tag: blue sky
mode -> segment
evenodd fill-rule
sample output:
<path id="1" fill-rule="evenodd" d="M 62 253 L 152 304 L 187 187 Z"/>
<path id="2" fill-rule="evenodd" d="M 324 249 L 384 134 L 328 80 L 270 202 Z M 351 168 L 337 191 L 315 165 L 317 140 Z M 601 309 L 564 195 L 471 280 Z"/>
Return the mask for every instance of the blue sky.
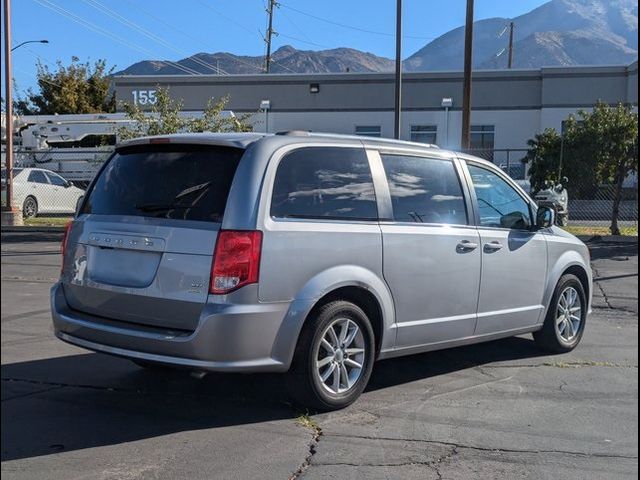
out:
<path id="1" fill-rule="evenodd" d="M 20 90 L 34 85 L 35 67 L 38 58 L 52 65 L 58 58 L 67 64 L 73 54 L 87 61 L 104 58 L 118 69 L 122 69 L 138 61 L 149 58 L 176 60 L 200 51 L 223 51 L 248 55 L 264 55 L 264 44 L 260 34 L 266 29 L 265 0 L 13 0 L 13 45 L 26 40 L 47 39 L 51 43 L 26 45 L 13 53 L 14 76 Z M 274 48 L 288 44 L 300 49 L 314 50 L 346 46 L 389 57 L 394 57 L 395 0 L 282 0 L 275 14 L 275 30 L 280 33 L 274 40 Z M 404 0 L 404 57 L 409 56 L 434 38 L 464 23 L 466 0 Z M 548 0 L 475 0 L 475 20 L 493 17 L 512 17 L 525 13 Z M 345 28 L 334 23 L 355 27 Z"/>

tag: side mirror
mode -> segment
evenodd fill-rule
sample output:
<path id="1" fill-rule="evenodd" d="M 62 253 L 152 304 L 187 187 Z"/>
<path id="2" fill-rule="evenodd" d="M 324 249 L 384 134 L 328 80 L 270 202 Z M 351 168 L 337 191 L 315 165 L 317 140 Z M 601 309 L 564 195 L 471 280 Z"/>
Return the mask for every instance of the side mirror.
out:
<path id="1" fill-rule="evenodd" d="M 66 181 L 65 188 L 69 188 L 75 185 L 74 184 L 72 181 L 71 181 Z"/>
<path id="2" fill-rule="evenodd" d="M 556 215 L 555 210 L 550 207 L 544 206 L 538 207 L 536 218 L 536 227 L 539 229 L 549 228 L 555 224 L 555 217 Z"/>
<path id="3" fill-rule="evenodd" d="M 568 177 L 565 176 L 561 178 L 563 179 L 561 180 L 564 185 L 568 184 L 569 182 L 569 181 Z"/>

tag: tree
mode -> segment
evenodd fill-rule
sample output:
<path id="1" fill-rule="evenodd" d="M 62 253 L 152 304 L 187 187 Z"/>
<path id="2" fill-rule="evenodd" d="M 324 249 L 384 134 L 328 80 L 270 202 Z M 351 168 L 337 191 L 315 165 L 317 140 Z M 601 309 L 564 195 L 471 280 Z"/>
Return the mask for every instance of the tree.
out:
<path id="1" fill-rule="evenodd" d="M 622 104 L 614 107 L 599 102 L 591 112 L 579 111 L 577 119 L 571 115 L 564 123 L 564 132 L 562 137 L 553 129 L 548 129 L 528 141 L 529 149 L 526 158 L 529 162 L 532 187 L 535 192 L 542 189 L 546 181 L 559 182 L 565 174 L 569 177 L 568 191 L 575 198 L 592 198 L 601 184 L 613 185 L 613 203 L 611 216 L 612 222 L 610 228 L 612 234 L 620 235 L 618 224 L 619 209 L 623 194 L 623 182 L 630 174 L 637 173 L 638 165 L 637 151 L 638 115 Z"/>
<path id="2" fill-rule="evenodd" d="M 619 209 L 622 198 L 624 180 L 631 174 L 637 173 L 638 167 L 638 115 L 627 106 L 620 104 L 615 107 L 602 103 L 598 103 L 592 112 L 580 112 L 583 122 L 581 126 L 584 142 L 577 146 L 585 156 L 589 155 L 594 159 L 597 178 L 602 182 L 613 184 L 613 201 L 611 231 L 612 235 L 620 235 L 620 230 L 618 225 Z"/>
<path id="3" fill-rule="evenodd" d="M 152 105 L 150 111 L 143 111 L 138 104 L 123 103 L 122 107 L 131 124 L 119 128 L 117 133 L 119 138 L 123 140 L 144 136 L 160 135 L 184 132 L 244 132 L 253 130 L 251 125 L 247 122 L 249 115 L 236 116 L 222 114 L 228 102 L 228 96 L 216 101 L 210 100 L 202 115 L 198 117 L 190 117 L 182 114 L 182 102 L 171 98 L 169 90 L 164 88 L 158 88 L 156 92 L 155 101 Z"/>
<path id="4" fill-rule="evenodd" d="M 570 116 L 563 123 L 563 132 L 562 136 L 554 128 L 549 128 L 528 141 L 529 149 L 524 160 L 530 164 L 529 172 L 532 189 L 535 193 L 545 188 L 546 183 L 563 183 L 562 179 L 566 176 L 569 178 L 569 184 L 565 185 L 571 197 L 576 199 L 591 198 L 597 190 L 599 181 L 595 172 L 594 158 L 588 155 L 584 155 L 581 148 L 575 146 L 586 144 L 591 140 L 586 137 L 580 123 L 574 116 Z"/>
<path id="5" fill-rule="evenodd" d="M 50 70 L 48 66 L 38 62 L 37 67 L 37 76 L 38 90 L 29 89 L 25 98 L 17 98 L 16 103 L 16 113 L 21 114 L 73 114 L 96 113 L 109 113 L 115 111 L 115 92 L 109 92 L 110 81 L 109 76 L 113 71 L 113 67 L 107 70 L 106 60 L 97 60 L 92 66 L 89 62 L 80 63 L 79 58 L 74 56 L 71 60 L 71 64 L 65 67 L 59 59 L 54 70 Z"/>

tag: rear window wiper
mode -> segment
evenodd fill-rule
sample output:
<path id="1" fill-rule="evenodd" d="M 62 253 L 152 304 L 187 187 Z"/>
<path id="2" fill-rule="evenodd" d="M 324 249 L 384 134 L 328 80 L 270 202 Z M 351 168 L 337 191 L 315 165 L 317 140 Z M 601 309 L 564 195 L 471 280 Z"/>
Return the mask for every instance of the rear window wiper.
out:
<path id="1" fill-rule="evenodd" d="M 145 212 L 152 212 L 168 210 L 179 209 L 188 209 L 192 207 L 190 205 L 168 204 L 144 204 L 140 205 L 136 205 L 135 208 L 138 210 Z"/>

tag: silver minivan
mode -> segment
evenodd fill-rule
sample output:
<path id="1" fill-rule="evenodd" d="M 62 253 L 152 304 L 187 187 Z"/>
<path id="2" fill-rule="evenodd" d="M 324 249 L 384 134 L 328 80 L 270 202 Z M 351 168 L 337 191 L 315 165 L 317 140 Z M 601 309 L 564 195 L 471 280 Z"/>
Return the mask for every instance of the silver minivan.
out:
<path id="1" fill-rule="evenodd" d="M 369 380 L 374 361 L 530 333 L 540 347 L 553 352 L 568 352 L 580 342 L 591 305 L 592 279 L 588 249 L 582 242 L 554 225 L 554 210 L 537 207 L 524 191 L 495 165 L 474 157 L 419 144 L 371 138 L 297 132 L 277 134 L 185 134 L 137 139 L 120 144 L 88 189 L 83 203 L 64 235 L 62 276 L 50 291 L 55 334 L 66 342 L 99 352 L 126 357 L 143 366 L 175 366 L 197 371 L 288 372 L 287 384 L 294 399 L 302 405 L 325 410 L 345 407 L 359 396 Z"/>

